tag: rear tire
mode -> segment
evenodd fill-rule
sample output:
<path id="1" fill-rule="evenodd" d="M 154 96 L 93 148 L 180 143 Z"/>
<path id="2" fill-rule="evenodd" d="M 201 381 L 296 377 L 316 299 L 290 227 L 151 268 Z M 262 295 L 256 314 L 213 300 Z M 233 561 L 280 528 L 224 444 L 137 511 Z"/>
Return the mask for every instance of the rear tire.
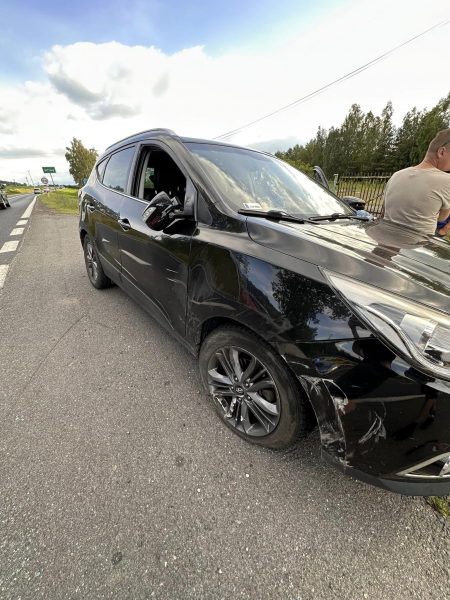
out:
<path id="1" fill-rule="evenodd" d="M 112 286 L 112 282 L 110 278 L 106 276 L 99 259 L 97 250 L 94 243 L 89 234 L 86 234 L 83 243 L 85 264 L 88 276 L 91 283 L 96 289 L 104 289 Z"/>
<path id="2" fill-rule="evenodd" d="M 226 325 L 213 331 L 202 344 L 199 360 L 200 371 L 203 383 L 212 397 L 220 417 L 231 430 L 245 440 L 275 450 L 285 451 L 293 449 L 312 430 L 314 421 L 312 408 L 298 381 L 283 360 L 270 345 L 253 332 L 239 325 Z"/>

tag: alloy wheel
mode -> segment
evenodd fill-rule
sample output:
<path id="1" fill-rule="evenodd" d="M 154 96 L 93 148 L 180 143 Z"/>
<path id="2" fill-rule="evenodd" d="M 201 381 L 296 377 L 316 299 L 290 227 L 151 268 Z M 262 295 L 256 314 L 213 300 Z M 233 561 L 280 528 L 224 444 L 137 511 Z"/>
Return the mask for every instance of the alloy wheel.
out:
<path id="1" fill-rule="evenodd" d="M 98 271 L 97 254 L 92 242 L 88 241 L 86 245 L 86 264 L 89 276 L 90 276 L 91 280 L 96 281 L 98 277 Z"/>
<path id="2" fill-rule="evenodd" d="M 235 346 L 227 346 L 219 349 L 211 356 L 208 366 L 208 383 L 209 389 L 215 401 L 224 412 L 229 424 L 249 436 L 260 437 L 272 433 L 279 423 L 281 412 L 281 404 L 278 390 L 274 380 L 265 365 L 257 358 L 246 350 Z"/>

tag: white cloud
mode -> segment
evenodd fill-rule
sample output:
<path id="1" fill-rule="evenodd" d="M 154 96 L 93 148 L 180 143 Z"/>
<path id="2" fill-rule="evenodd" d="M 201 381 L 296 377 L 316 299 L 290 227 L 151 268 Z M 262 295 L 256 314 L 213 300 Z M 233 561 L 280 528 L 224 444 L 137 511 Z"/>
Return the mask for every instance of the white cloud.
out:
<path id="1" fill-rule="evenodd" d="M 444 18 L 446 7 L 437 2 L 425 10 L 421 1 L 415 0 L 362 0 L 305 30 L 270 52 L 234 53 L 212 58 L 200 47 L 189 48 L 170 56 L 153 47 L 126 46 L 113 42 L 104 44 L 78 43 L 68 46 L 55 46 L 43 54 L 40 65 L 46 76 L 45 83 L 33 82 L 1 86 L 0 132 L 2 149 L 11 149 L 10 158 L 1 155 L 0 178 L 22 180 L 28 168 L 35 179 L 42 175 L 41 168 L 51 158 L 58 173 L 57 181 L 69 181 L 63 150 L 54 154 L 53 149 L 64 148 L 75 136 L 87 146 L 101 151 L 116 140 L 137 131 L 158 126 L 171 128 L 181 135 L 210 138 L 235 128 L 291 102 L 358 67 Z M 380 111 L 389 99 L 393 101 L 397 123 L 414 104 L 419 107 L 430 106 L 450 91 L 445 75 L 445 53 L 438 42 L 448 38 L 448 27 L 438 29 L 403 48 L 371 69 L 300 106 L 254 125 L 235 137 L 232 141 L 246 145 L 284 138 L 308 140 L 320 125 L 327 127 L 340 124 L 351 103 L 357 102 L 366 110 Z M 26 149 L 28 158 L 21 158 L 20 149 Z M 35 155 L 41 148 L 43 159 Z"/>

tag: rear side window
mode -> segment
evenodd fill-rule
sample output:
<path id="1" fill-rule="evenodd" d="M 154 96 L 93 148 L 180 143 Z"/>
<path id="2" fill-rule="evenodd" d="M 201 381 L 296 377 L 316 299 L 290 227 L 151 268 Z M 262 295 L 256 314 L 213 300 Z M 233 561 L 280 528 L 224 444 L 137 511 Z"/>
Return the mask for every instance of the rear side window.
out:
<path id="1" fill-rule="evenodd" d="M 126 187 L 127 177 L 135 149 L 134 147 L 129 147 L 112 155 L 107 164 L 103 178 L 103 185 L 120 192 L 124 192 Z"/>
<path id="2" fill-rule="evenodd" d="M 106 159 L 105 159 L 97 165 L 97 175 L 100 182 L 102 182 L 104 172 L 108 159 L 107 157 Z"/>

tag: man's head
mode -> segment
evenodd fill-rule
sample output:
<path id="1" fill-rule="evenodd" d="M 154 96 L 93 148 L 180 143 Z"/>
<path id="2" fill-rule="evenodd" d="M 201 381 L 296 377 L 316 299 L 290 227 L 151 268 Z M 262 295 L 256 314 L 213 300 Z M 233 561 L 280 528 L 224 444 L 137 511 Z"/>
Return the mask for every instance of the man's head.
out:
<path id="1" fill-rule="evenodd" d="M 447 129 L 440 131 L 430 143 L 426 157 L 430 163 L 431 161 L 435 167 L 443 171 L 450 171 L 450 129 Z"/>

